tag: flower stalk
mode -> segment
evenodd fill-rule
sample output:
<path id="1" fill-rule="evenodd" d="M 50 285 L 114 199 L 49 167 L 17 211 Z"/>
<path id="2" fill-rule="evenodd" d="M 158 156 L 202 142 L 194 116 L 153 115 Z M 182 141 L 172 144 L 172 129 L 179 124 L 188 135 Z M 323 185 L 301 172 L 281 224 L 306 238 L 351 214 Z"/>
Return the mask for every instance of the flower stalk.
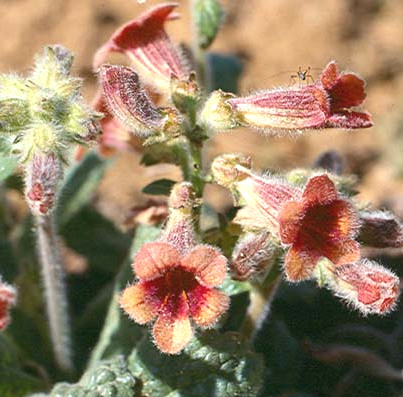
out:
<path id="1" fill-rule="evenodd" d="M 35 217 L 38 242 L 38 250 L 41 267 L 46 299 L 46 307 L 50 330 L 51 338 L 56 360 L 60 368 L 70 372 L 73 368 L 71 349 L 71 335 L 68 309 L 67 294 L 61 256 L 59 249 L 59 244 L 53 217 L 53 213 L 45 215 L 36 215 Z"/>

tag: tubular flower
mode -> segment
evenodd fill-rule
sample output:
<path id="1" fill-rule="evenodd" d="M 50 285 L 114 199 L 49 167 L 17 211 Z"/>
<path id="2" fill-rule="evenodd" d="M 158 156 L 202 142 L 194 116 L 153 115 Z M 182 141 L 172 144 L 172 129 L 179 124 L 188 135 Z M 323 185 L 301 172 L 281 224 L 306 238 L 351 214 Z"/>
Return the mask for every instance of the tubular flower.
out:
<path id="1" fill-rule="evenodd" d="M 3 282 L 0 276 L 0 332 L 8 325 L 10 321 L 9 312 L 10 307 L 15 305 L 16 301 L 16 293 L 15 289 L 11 286 Z"/>
<path id="2" fill-rule="evenodd" d="M 395 307 L 399 294 L 399 279 L 394 273 L 373 261 L 363 260 L 353 263 L 337 266 L 328 261 L 324 260 L 319 262 L 317 267 L 314 272 L 320 284 L 324 284 L 338 296 L 342 298 L 364 314 L 385 314 L 391 311 Z"/>
<path id="3" fill-rule="evenodd" d="M 178 53 L 164 29 L 164 25 L 167 20 L 177 19 L 178 15 L 172 11 L 177 7 L 177 3 L 163 3 L 152 8 L 136 19 L 120 27 L 112 36 L 96 53 L 94 59 L 94 65 L 95 71 L 104 62 L 109 53 L 114 52 L 120 52 L 126 54 L 130 59 L 135 69 L 152 85 L 164 92 L 169 92 L 171 79 L 171 75 L 180 79 L 185 78 L 187 73 L 182 63 Z"/>
<path id="4" fill-rule="evenodd" d="M 175 134 L 179 128 L 180 118 L 175 108 L 157 108 L 148 96 L 142 87 L 137 74 L 131 68 L 114 65 L 102 65 L 99 72 L 105 101 L 113 115 L 125 126 L 132 132 L 141 137 L 148 137 L 159 132 L 170 134 Z"/>
<path id="5" fill-rule="evenodd" d="M 191 319 L 197 326 L 204 327 L 212 326 L 217 320 L 229 307 L 229 299 L 227 295 L 215 288 L 223 282 L 225 277 L 227 260 L 219 251 L 212 247 L 205 245 L 198 245 L 194 244 L 190 210 L 191 204 L 187 207 L 179 204 L 186 204 L 189 198 L 187 194 L 190 190 L 189 184 L 184 183 L 174 186 L 170 199 L 171 212 L 166 229 L 161 240 L 157 242 L 147 243 L 141 247 L 136 256 L 132 268 L 140 281 L 128 287 L 123 291 L 120 300 L 120 305 L 133 320 L 140 324 L 146 324 L 156 319 L 153 328 L 153 337 L 156 344 L 162 352 L 170 354 L 177 354 L 188 344 L 193 334 Z"/>
<path id="6" fill-rule="evenodd" d="M 338 74 L 336 64 L 333 60 L 326 66 L 321 75 L 319 81 L 311 85 L 266 91 L 247 97 L 232 98 L 227 101 L 232 107 L 238 121 L 242 125 L 264 129 L 275 130 L 295 131 L 308 129 L 331 128 L 341 128 L 350 129 L 371 127 L 373 123 L 370 113 L 353 111 L 349 108 L 363 104 L 366 95 L 364 89 L 365 82 L 353 73 L 344 73 Z"/>
<path id="7" fill-rule="evenodd" d="M 324 257 L 330 260 L 336 265 L 340 265 L 353 262 L 360 258 L 359 244 L 354 240 L 358 233 L 360 226 L 359 217 L 351 203 L 344 199 L 339 197 L 336 188 L 327 175 L 316 176 L 311 178 L 303 191 L 275 178 L 266 178 L 257 176 L 249 171 L 249 177 L 238 182 L 236 188 L 240 195 L 245 207 L 239 210 L 234 222 L 241 224 L 246 230 L 268 230 L 274 237 L 278 237 L 282 243 L 290 247 L 285 259 L 285 272 L 289 281 L 300 281 L 311 277 L 313 269 L 320 258 Z"/>

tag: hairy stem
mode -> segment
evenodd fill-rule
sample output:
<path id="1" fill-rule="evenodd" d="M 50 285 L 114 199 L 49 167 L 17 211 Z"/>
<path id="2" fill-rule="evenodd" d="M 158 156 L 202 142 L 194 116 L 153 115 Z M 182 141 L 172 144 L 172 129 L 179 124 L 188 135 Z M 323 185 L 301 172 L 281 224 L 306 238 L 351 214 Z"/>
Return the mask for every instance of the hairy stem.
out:
<path id="1" fill-rule="evenodd" d="M 63 271 L 61 257 L 59 250 L 59 244 L 52 215 L 38 215 L 35 217 L 37 230 L 39 258 L 41 263 L 43 280 L 45 291 L 47 312 L 50 328 L 51 338 L 57 364 L 62 369 L 70 372 L 73 368 L 71 354 L 71 337 L 66 288 Z"/>

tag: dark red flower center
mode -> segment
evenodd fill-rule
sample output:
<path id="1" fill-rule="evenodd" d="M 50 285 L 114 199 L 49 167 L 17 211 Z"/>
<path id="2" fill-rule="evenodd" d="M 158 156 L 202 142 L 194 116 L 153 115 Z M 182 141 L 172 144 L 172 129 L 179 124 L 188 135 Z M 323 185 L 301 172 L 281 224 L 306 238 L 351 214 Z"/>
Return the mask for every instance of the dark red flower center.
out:
<path id="1" fill-rule="evenodd" d="M 342 240 L 342 234 L 339 225 L 339 216 L 333 203 L 326 205 L 317 205 L 307 210 L 301 224 L 300 231 L 298 239 L 300 243 L 304 243 L 316 249 L 321 252 L 323 252 L 329 244 L 334 245 Z"/>

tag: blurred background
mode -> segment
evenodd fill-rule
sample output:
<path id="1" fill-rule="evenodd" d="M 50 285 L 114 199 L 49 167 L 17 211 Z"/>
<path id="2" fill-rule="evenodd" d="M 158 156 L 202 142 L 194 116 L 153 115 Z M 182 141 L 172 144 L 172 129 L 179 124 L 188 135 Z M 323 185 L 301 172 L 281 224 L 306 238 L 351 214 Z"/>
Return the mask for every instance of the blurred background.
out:
<path id="1" fill-rule="evenodd" d="M 292 74 L 300 68 L 311 67 L 314 80 L 329 60 L 336 59 L 340 69 L 354 71 L 367 80 L 367 98 L 364 108 L 373 114 L 375 125 L 372 129 L 347 132 L 335 130 L 308 133 L 302 137 L 268 138 L 253 132 L 240 130 L 216 136 L 206 149 L 206 160 L 218 153 L 240 151 L 251 154 L 258 169 L 274 169 L 310 166 L 323 151 L 337 149 L 346 160 L 346 171 L 359 175 L 361 198 L 378 206 L 387 206 L 403 216 L 403 5 L 402 0 L 225 0 L 224 4 L 227 10 L 226 19 L 219 36 L 212 46 L 211 51 L 238 56 L 244 66 L 238 92 L 249 93 L 255 90 L 288 85 Z M 107 40 L 117 27 L 136 16 L 150 6 L 160 2 L 149 0 L 141 4 L 134 0 L 81 0 L 0 0 L 0 13 L 2 20 L 0 26 L 0 72 L 17 71 L 23 73 L 29 69 L 34 54 L 47 44 L 58 43 L 63 44 L 75 53 L 74 73 L 84 78 L 84 94 L 89 103 L 96 90 L 96 78 L 91 68 L 92 57 L 97 48 Z M 167 176 L 179 178 L 178 172 L 174 166 L 158 166 L 139 170 L 139 153 L 122 153 L 102 184 L 98 206 L 118 224 L 127 208 L 146 199 L 140 193 L 141 187 L 151 180 Z M 167 29 L 177 43 L 188 43 L 190 35 L 188 1 L 179 0 L 181 19 L 168 24 Z M 206 194 L 214 206 L 219 208 L 228 203 L 229 197 L 217 188 L 209 188 Z"/>

